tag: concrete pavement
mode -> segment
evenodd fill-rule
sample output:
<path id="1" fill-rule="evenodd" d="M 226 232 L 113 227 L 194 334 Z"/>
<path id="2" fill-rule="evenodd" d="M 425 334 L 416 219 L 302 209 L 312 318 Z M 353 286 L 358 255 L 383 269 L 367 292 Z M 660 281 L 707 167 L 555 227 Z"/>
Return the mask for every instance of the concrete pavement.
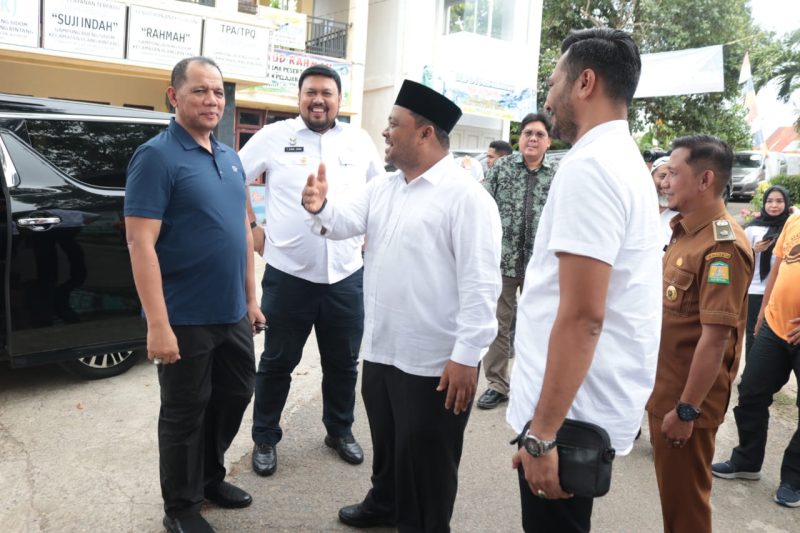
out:
<path id="1" fill-rule="evenodd" d="M 15 370 L 0 369 L 0 532 L 160 532 L 163 517 L 158 482 L 156 423 L 158 411 L 158 385 L 154 366 L 144 361 L 124 375 L 103 381 L 82 382 L 54 366 Z M 360 466 L 345 464 L 323 442 L 319 358 L 312 334 L 301 364 L 296 370 L 283 422 L 285 437 L 278 447 L 279 466 L 275 475 L 261 479 L 250 470 L 250 410 L 228 454 L 230 480 L 253 493 L 254 505 L 244 510 L 225 510 L 206 505 L 204 514 L 220 533 L 350 531 L 335 519 L 339 507 L 360 501 L 369 488 L 371 450 L 368 426 L 359 394 L 354 432 L 365 449 L 367 460 Z M 516 474 L 510 467 L 512 431 L 506 426 L 503 407 L 492 411 L 473 410 L 467 430 L 452 528 L 456 532 L 512 532 L 521 530 Z M 771 501 L 778 483 L 781 454 L 797 424 L 796 385 L 792 381 L 778 397 L 772 412 L 767 458 L 762 481 L 752 482 L 714 480 L 713 498 L 715 531 L 800 532 L 800 509 L 781 508 Z M 595 502 L 594 532 L 661 532 L 660 509 L 646 430 L 630 455 L 616 459 L 611 493 Z M 717 459 L 726 459 L 737 438 L 731 413 L 720 430 L 717 443 Z M 482 380 L 477 394 L 485 388 Z"/>

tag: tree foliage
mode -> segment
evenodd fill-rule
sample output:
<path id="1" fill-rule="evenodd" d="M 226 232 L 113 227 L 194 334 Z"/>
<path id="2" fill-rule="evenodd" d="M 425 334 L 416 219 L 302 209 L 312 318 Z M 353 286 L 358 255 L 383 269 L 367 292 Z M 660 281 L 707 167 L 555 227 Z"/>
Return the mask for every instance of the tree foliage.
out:
<path id="1" fill-rule="evenodd" d="M 606 26 L 631 32 L 642 53 L 652 53 L 724 44 L 724 92 L 680 96 L 636 99 L 631 107 L 629 117 L 633 131 L 646 132 L 640 143 L 644 149 L 654 145 L 666 146 L 674 137 L 701 132 L 716 135 L 740 149 L 751 146 L 749 128 L 746 123 L 738 79 L 743 57 L 749 50 L 755 78 L 765 78 L 777 62 L 781 49 L 773 34 L 757 27 L 752 19 L 748 0 L 544 0 L 538 95 L 540 104 L 544 103 L 547 92 L 546 80 L 552 72 L 560 54 L 560 43 L 570 30 Z M 681 73 L 665 72 L 663 76 L 675 76 Z"/>

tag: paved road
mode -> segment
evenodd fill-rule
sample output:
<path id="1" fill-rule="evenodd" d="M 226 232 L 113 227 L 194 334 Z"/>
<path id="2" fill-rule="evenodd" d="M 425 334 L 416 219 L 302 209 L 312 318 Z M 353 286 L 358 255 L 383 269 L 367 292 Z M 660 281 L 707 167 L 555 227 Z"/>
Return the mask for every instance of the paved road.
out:
<path id="1" fill-rule="evenodd" d="M 143 361 L 122 377 L 84 383 L 54 367 L 13 370 L 0 367 L 0 510 L 0 532 L 160 532 L 162 512 L 158 483 L 156 432 L 158 388 L 154 367 Z M 284 419 L 285 437 L 278 448 L 279 466 L 274 477 L 260 478 L 250 471 L 250 411 L 228 455 L 231 480 L 252 492 L 255 502 L 249 509 L 231 511 L 208 507 L 203 512 L 220 533 L 346 531 L 335 519 L 338 507 L 359 501 L 369 488 L 370 433 L 359 396 L 354 432 L 365 448 L 368 463 L 356 467 L 344 463 L 323 444 L 324 430 L 321 422 L 320 367 L 313 336 L 295 376 Z M 467 430 L 458 497 L 452 525 L 455 532 L 520 532 L 518 491 L 515 473 L 510 468 L 512 431 L 504 423 L 504 409 L 473 412 Z M 793 382 L 784 389 L 773 408 L 767 460 L 761 482 L 715 481 L 713 496 L 715 530 L 719 531 L 800 532 L 800 509 L 784 509 L 771 502 L 778 480 L 781 453 L 797 423 L 796 386 Z M 649 445 L 645 436 L 629 456 L 616 460 L 611 493 L 596 502 L 594 517 L 595 532 L 660 532 L 660 514 Z M 735 427 L 730 416 L 719 432 L 717 457 L 725 458 L 735 440 Z"/>

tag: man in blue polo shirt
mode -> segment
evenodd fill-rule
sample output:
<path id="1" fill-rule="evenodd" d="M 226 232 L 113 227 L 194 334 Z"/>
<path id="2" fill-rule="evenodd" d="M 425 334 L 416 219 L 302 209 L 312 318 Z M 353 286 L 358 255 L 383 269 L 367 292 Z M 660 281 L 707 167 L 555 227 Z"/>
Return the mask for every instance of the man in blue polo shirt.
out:
<path id="1" fill-rule="evenodd" d="M 224 454 L 235 436 L 253 392 L 255 371 L 253 336 L 265 323 L 256 299 L 251 234 L 245 211 L 245 178 L 241 161 L 233 149 L 218 142 L 211 133 L 221 118 L 225 102 L 222 75 L 215 62 L 202 56 L 182 60 L 174 67 L 167 95 L 176 113 L 168 129 L 138 148 L 130 163 L 126 187 L 125 222 L 134 278 L 147 322 L 147 357 L 157 363 L 162 398 L 158 428 L 161 486 L 165 510 L 164 526 L 172 533 L 214 531 L 199 513 L 204 498 L 226 508 L 245 507 L 253 501 L 249 494 L 225 481 Z"/>

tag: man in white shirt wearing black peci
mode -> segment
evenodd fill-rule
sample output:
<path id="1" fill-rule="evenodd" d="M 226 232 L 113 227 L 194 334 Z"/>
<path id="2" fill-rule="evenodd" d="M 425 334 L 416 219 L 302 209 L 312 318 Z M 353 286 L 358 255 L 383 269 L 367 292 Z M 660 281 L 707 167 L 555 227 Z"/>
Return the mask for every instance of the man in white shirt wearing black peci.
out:
<path id="1" fill-rule="evenodd" d="M 372 180 L 356 198 L 346 203 L 326 198 L 328 187 L 324 165 L 316 176 L 310 176 L 303 192 L 303 205 L 313 216 L 313 231 L 335 240 L 366 233 L 365 274 L 365 329 L 362 350 L 363 360 L 362 395 L 370 424 L 374 453 L 371 489 L 363 502 L 340 509 L 339 520 L 356 528 L 395 524 L 400 531 L 448 531 L 454 504 L 464 433 L 476 388 L 478 363 L 496 334 L 495 308 L 501 285 L 500 269 L 501 227 L 497 206 L 487 192 L 449 154 L 449 134 L 462 112 L 453 102 L 429 88 L 406 79 L 401 88 L 383 134 L 387 144 L 386 160 L 400 170 Z"/>

